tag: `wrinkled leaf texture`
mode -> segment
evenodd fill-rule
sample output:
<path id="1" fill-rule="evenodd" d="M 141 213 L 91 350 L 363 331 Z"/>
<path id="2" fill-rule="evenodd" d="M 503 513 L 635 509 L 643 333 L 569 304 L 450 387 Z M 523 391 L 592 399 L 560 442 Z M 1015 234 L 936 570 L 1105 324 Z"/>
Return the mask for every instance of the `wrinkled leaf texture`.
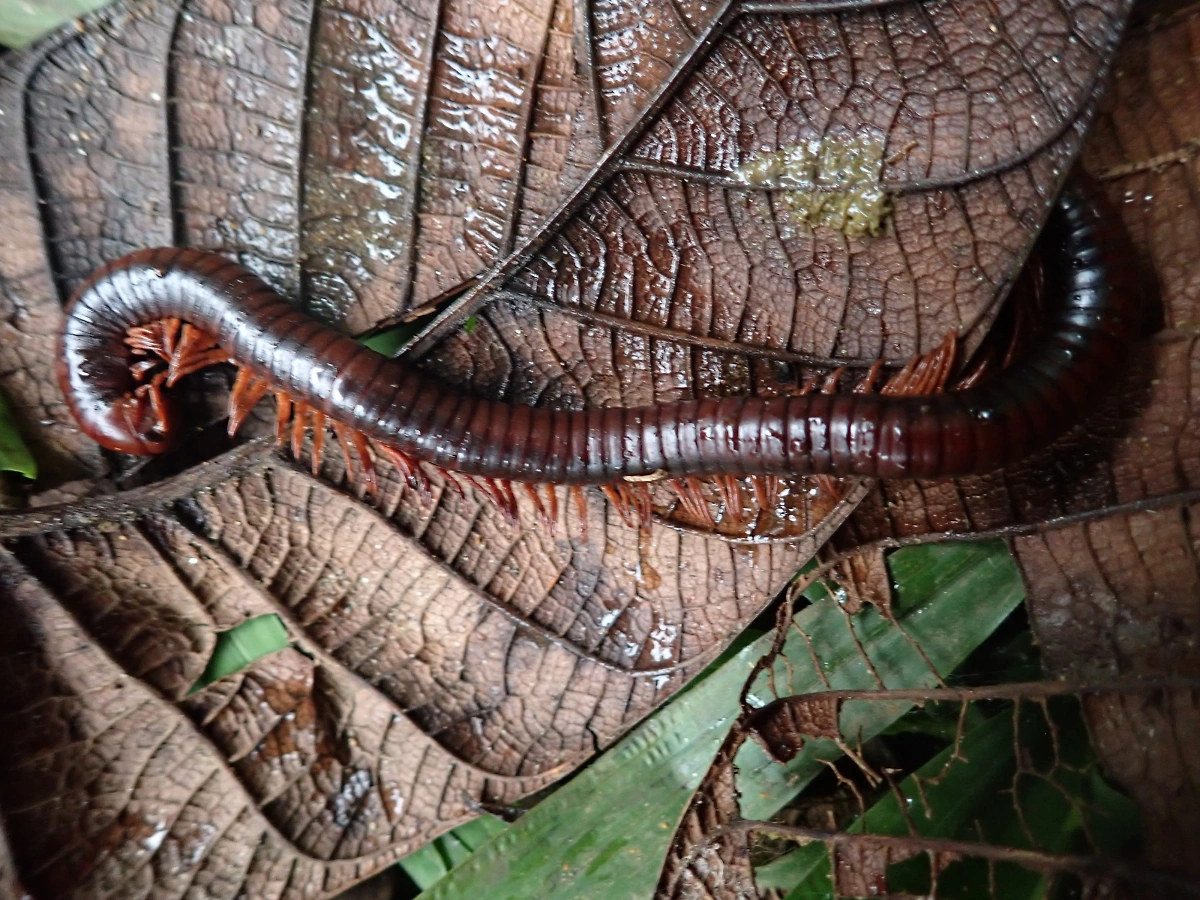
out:
<path id="1" fill-rule="evenodd" d="M 842 501 L 793 485 L 783 527 L 755 542 L 670 519 L 645 536 L 624 527 L 598 495 L 589 497 L 587 535 L 564 507 L 557 534 L 536 526 L 530 509 L 514 527 L 478 498 L 438 489 L 430 505 L 387 476 L 378 499 L 343 490 L 336 458 L 318 480 L 252 443 L 161 482 L 101 453 L 70 423 L 53 377 L 53 345 L 64 299 L 97 264 L 142 245 L 182 244 L 229 253 L 316 315 L 352 333 L 428 312 L 412 351 L 446 380 L 517 402 L 575 408 L 790 389 L 824 360 L 905 359 L 956 330 L 977 344 L 1031 245 L 1089 124 L 1127 13 L 1127 2 L 802 2 L 351 0 L 313 4 L 296 0 L 163 0 L 119 4 L 4 60 L 0 75 L 0 214 L 7 250 L 0 259 L 0 382 L 36 452 L 48 490 L 3 520 L 0 710 L 8 740 L 0 752 L 0 804 L 20 879 L 37 896 L 330 896 L 474 814 L 476 802 L 507 803 L 553 782 L 632 726 L 697 672 L 773 597 L 871 485 L 845 485 Z M 740 167 L 773 152 L 828 139 L 877 148 L 892 209 L 879 236 L 790 227 L 788 195 L 739 183 Z M 189 696 L 220 631 L 269 612 L 283 619 L 294 645 Z M 89 494 L 72 507 L 39 507 Z"/>
<path id="2" fill-rule="evenodd" d="M 942 483 L 895 482 L 881 485 L 864 499 L 832 542 L 843 550 L 899 539 L 924 541 L 961 533 L 1009 535 L 1028 587 L 1030 613 L 1048 676 L 1093 680 L 1127 676 L 1195 676 L 1200 670 L 1200 567 L 1197 563 L 1196 504 L 1200 496 L 1200 433 L 1195 412 L 1198 403 L 1197 278 L 1200 163 L 1200 114 L 1194 101 L 1200 83 L 1194 67 L 1194 48 L 1200 36 L 1200 6 L 1191 3 L 1169 15 L 1151 16 L 1130 35 L 1117 61 L 1115 83 L 1082 154 L 1085 168 L 1101 181 L 1123 218 L 1141 257 L 1149 301 L 1156 308 L 1157 332 L 1131 354 L 1129 371 L 1116 380 L 1102 414 L 1017 471 Z M 1180 689 L 1160 695 L 1091 697 L 1084 702 L 1094 740 L 1109 777 L 1138 801 L 1143 811 L 1147 861 L 1200 874 L 1191 839 L 1200 823 L 1200 703 L 1194 691 Z"/>

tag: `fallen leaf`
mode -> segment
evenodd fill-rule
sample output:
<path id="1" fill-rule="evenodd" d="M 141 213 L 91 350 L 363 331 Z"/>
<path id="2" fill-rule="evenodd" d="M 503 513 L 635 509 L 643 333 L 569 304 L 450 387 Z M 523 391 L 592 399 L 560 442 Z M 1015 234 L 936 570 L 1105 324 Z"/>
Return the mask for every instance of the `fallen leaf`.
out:
<path id="1" fill-rule="evenodd" d="M 0 77 L 0 195 L 8 247 L 0 262 L 0 382 L 55 498 L 94 495 L 69 507 L 40 506 L 4 517 L 4 720 L 24 737 L 0 754 L 0 803 L 23 882 L 52 897 L 99 892 L 181 894 L 191 885 L 283 897 L 335 894 L 475 813 L 478 802 L 506 803 L 555 781 L 633 726 L 719 653 L 813 554 L 869 486 L 844 483 L 833 496 L 797 478 L 774 509 L 753 508 L 713 529 L 658 493 L 660 524 L 646 534 L 626 527 L 597 493 L 581 515 L 563 503 L 558 533 L 542 528 L 526 503 L 514 525 L 473 492 L 460 498 L 441 484 L 428 504 L 389 472 L 375 501 L 353 496 L 336 453 L 317 480 L 254 444 L 231 449 L 214 435 L 211 391 L 186 405 L 198 436 L 174 464 L 215 458 L 183 473 L 103 455 L 70 421 L 52 373 L 62 303 L 97 265 L 142 245 L 189 245 L 229 254 L 323 320 L 355 333 L 431 311 L 409 348 L 434 373 L 487 395 L 567 409 L 795 389 L 812 371 L 884 357 L 893 365 L 959 331 L 970 347 L 982 340 L 1081 143 L 1128 11 L 1122 0 L 1094 5 L 884 2 L 804 9 L 784 3 L 597 5 L 585 11 L 564 0 L 498 8 L 482 2 L 140 0 L 120 3 L 3 60 Z M 188 696 L 222 631 L 269 613 L 281 617 L 292 644 Z M 48 757 L 64 780 L 35 777 Z"/>

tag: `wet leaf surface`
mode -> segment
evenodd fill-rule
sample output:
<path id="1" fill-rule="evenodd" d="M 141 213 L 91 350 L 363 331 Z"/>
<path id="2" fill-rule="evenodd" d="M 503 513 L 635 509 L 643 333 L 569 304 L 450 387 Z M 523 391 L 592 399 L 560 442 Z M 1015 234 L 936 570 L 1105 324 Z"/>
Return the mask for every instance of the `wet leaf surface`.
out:
<path id="1" fill-rule="evenodd" d="M 977 345 L 1025 256 L 1086 131 L 1129 4 L 841 2 L 811 10 L 774 2 L 714 4 L 344 0 L 159 0 L 118 5 L 3 61 L 0 77 L 0 205 L 7 247 L 0 261 L 0 382 L 43 473 L 29 510 L 4 516 L 0 715 L 19 739 L 0 749 L 0 803 L 22 881 L 37 894 L 331 896 L 474 814 L 478 802 L 507 803 L 554 782 L 624 733 L 710 662 L 815 552 L 870 485 L 844 484 L 836 498 L 796 479 L 777 508 L 713 530 L 657 497 L 662 521 L 646 535 L 627 528 L 598 493 L 547 531 L 524 504 L 514 525 L 477 496 L 438 489 L 426 503 L 388 471 L 377 499 L 347 491 L 336 457 L 313 479 L 256 444 L 228 450 L 212 401 L 191 397 L 192 461 L 215 458 L 181 474 L 105 456 L 70 423 L 52 373 L 62 302 L 96 265 L 142 245 L 180 244 L 228 253 L 321 318 L 356 333 L 434 309 L 409 345 L 435 373 L 487 395 L 566 409 L 789 390 L 838 359 L 901 361 L 957 330 Z M 222 632 L 270 613 L 280 616 L 292 644 L 189 695 Z"/>
<path id="2" fill-rule="evenodd" d="M 839 539 L 846 548 L 884 539 L 964 532 L 1036 530 L 1042 523 L 1069 524 L 1065 520 L 1185 504 L 1194 499 L 1197 451 L 1192 372 L 1196 353 L 1197 292 L 1195 259 L 1200 250 L 1192 223 L 1198 214 L 1194 197 L 1200 124 L 1192 102 L 1196 80 L 1189 58 L 1198 24 L 1194 4 L 1164 19 L 1154 18 L 1129 37 L 1116 63 L 1117 78 L 1083 153 L 1084 167 L 1100 180 L 1125 223 L 1139 253 L 1152 317 L 1144 344 L 1131 354 L 1129 371 L 1114 378 L 1111 393 L 1096 416 L 1045 453 L 1016 468 L 983 477 L 940 482 L 897 481 L 881 485 L 859 507 Z"/>
<path id="3" fill-rule="evenodd" d="M 916 549 L 914 562 L 929 572 L 927 583 L 914 587 L 892 625 L 871 614 L 849 622 L 836 599 L 830 596 L 797 614 L 773 670 L 756 672 L 755 663 L 771 648 L 771 635 L 753 641 L 643 725 L 594 764 L 523 817 L 425 894 L 429 900 L 482 896 L 500 898 L 645 898 L 653 892 L 662 860 L 681 815 L 691 815 L 688 803 L 737 715 L 739 690 L 749 676 L 751 703 L 766 703 L 776 692 L 818 690 L 827 684 L 864 688 L 885 684 L 935 684 L 935 670 L 951 671 L 1022 601 L 1019 576 L 1002 545 L 989 547 Z M 827 740 L 810 742 L 782 772 L 753 742 L 746 742 L 737 760 L 742 797 L 759 808 L 782 805 L 825 769 L 821 760 L 837 760 L 846 745 Z M 867 740 L 906 712 L 910 704 L 859 704 L 844 721 L 848 730 Z M 939 636 L 937 622 L 956 621 L 962 627 Z M 930 647 L 924 659 L 905 635 Z M 813 655 L 812 646 L 822 647 L 820 659 Z"/>
<path id="4" fill-rule="evenodd" d="M 1195 5 L 1151 17 L 1129 38 L 1118 60 L 1116 83 L 1084 152 L 1085 166 L 1104 182 L 1140 252 L 1148 288 L 1160 306 L 1161 330 L 1145 341 L 1105 415 L 1018 471 L 953 483 L 887 484 L 863 501 L 836 540 L 847 546 L 899 536 L 936 540 L 939 532 L 987 531 L 1017 534 L 1012 544 L 1029 587 L 1031 615 L 1048 673 L 1062 677 L 1111 678 L 1123 675 L 1196 675 L 1200 629 L 1200 591 L 1193 520 L 1196 497 L 1195 383 L 1196 333 L 1196 199 L 1200 126 L 1194 102 L 1196 76 L 1190 62 L 1200 20 Z M 1139 802 L 1144 814 L 1147 860 L 1195 871 L 1190 836 L 1197 827 L 1196 699 L 1192 690 L 1169 690 L 1151 697 L 1119 696 L 1089 698 L 1085 707 L 1107 774 Z"/>
<path id="5" fill-rule="evenodd" d="M 1147 895 L 1198 896 L 1200 884 L 1180 872 L 1178 862 L 1158 869 L 1129 859 L 1136 842 L 1138 811 L 1133 801 L 1108 785 L 1101 777 L 1076 695 L 1104 703 L 1123 696 L 1150 699 L 1166 686 L 1128 681 L 1104 684 L 1033 682 L 985 687 L 830 691 L 782 697 L 759 709 L 743 708 L 691 802 L 668 853 L 655 897 L 738 898 L 759 896 L 758 889 L 786 890 L 789 900 L 835 900 L 873 896 L 935 896 L 985 898 L 1045 897 L 1063 889 L 1087 896 L 1127 896 L 1130 887 Z M 766 732 L 785 733 L 798 718 L 796 707 L 809 708 L 815 703 L 893 707 L 900 701 L 955 704 L 961 712 L 951 745 L 901 783 L 854 751 L 850 736 L 863 733 L 843 718 L 839 745 L 860 772 L 856 780 L 838 772 L 838 782 L 850 788 L 855 819 L 841 828 L 836 821 L 796 824 L 747 812 L 739 759 L 753 736 Z M 982 700 L 998 711 L 985 725 L 967 729 L 969 703 Z M 773 851 L 768 839 L 775 839 L 775 859 L 765 865 L 754 864 L 755 855 Z M 780 840 L 796 847 L 780 855 Z"/>
<path id="6" fill-rule="evenodd" d="M 5 748 L 0 798 L 15 834 L 44 834 L 46 843 L 20 843 L 17 856 L 31 866 L 34 890 L 67 893 L 74 885 L 36 879 L 37 861 L 56 842 L 72 843 L 79 865 L 55 870 L 55 877 L 132 878 L 150 858 L 180 852 L 179 883 L 213 870 L 250 885 L 264 867 L 263 891 L 316 883 L 332 893 L 474 814 L 474 802 L 509 803 L 556 780 L 627 729 L 687 680 L 740 628 L 740 619 L 719 627 L 711 592 L 679 604 L 680 595 L 635 588 L 627 594 L 606 579 L 594 545 L 514 527 L 479 502 L 444 496 L 433 511 L 390 481 L 376 510 L 250 445 L 236 471 L 223 461 L 155 488 L 116 498 L 74 508 L 70 527 L 44 530 L 46 512 L 31 512 L 30 535 L 13 539 L 5 570 L 7 679 L 3 702 L 8 727 L 29 731 L 28 719 L 47 726 L 29 741 Z M 208 664 L 218 632 L 273 612 L 284 621 L 293 645 L 189 695 Z M 725 547 L 704 571 L 744 560 L 743 587 L 791 574 L 776 549 Z M 251 847 L 232 864 L 218 834 L 233 819 L 212 818 L 211 843 L 170 831 L 180 822 L 209 822 L 219 807 L 242 824 L 230 841 Z M 159 780 L 178 768 L 193 769 L 218 797 L 193 784 L 160 797 Z M 143 859 L 111 860 L 111 848 L 158 835 L 164 843 Z M 31 778 L 45 753 L 53 754 L 75 789 Z M 770 595 L 770 584 L 729 604 L 747 619 Z M 96 811 L 96 826 L 80 828 L 71 814 L 86 802 Z M 70 646 L 80 670 L 57 671 L 54 662 Z M 703 546 L 704 539 L 663 529 L 662 539 Z M 119 823 L 133 811 L 149 837 Z M 612 530 L 612 540 L 637 543 L 637 533 Z M 61 809 L 62 822 L 44 820 L 46 809 Z M 591 534 L 605 534 L 600 508 Z M 101 873 L 97 860 L 109 860 L 114 872 Z"/>

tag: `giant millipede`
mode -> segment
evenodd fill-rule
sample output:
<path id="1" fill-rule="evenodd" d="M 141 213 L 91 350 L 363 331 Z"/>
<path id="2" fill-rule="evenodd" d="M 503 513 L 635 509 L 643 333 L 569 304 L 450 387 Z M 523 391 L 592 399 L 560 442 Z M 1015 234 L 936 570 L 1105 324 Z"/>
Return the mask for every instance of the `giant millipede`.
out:
<path id="1" fill-rule="evenodd" d="M 932 355 L 881 393 L 802 392 L 791 396 L 706 399 L 638 407 L 558 411 L 486 399 L 463 392 L 406 362 L 390 359 L 306 315 L 248 271 L 218 254 L 183 248 L 142 249 L 101 267 L 76 292 L 62 331 L 58 379 L 71 410 L 85 432 L 106 448 L 140 455 L 169 450 L 182 429 L 165 390 L 182 376 L 212 363 L 231 362 L 239 369 L 230 402 L 230 433 L 268 390 L 276 394 L 278 437 L 289 436 L 296 456 L 308 427 L 313 427 L 313 466 L 319 464 L 327 423 L 341 442 L 349 467 L 356 456 L 369 486 L 376 481 L 369 446 L 393 461 L 412 485 L 423 485 L 422 463 L 471 481 L 514 516 L 516 482 L 551 520 L 556 517 L 556 485 L 570 486 L 579 502 L 583 485 L 601 486 L 626 517 L 650 521 L 649 481 L 666 478 L 689 509 L 703 504 L 696 479 L 715 476 L 725 491 L 736 478 L 750 476 L 756 493 L 771 494 L 778 476 L 814 474 L 928 478 L 983 473 L 1012 464 L 1050 443 L 1080 418 L 1140 330 L 1141 305 L 1132 250 L 1118 219 L 1084 177 L 1071 178 L 1054 206 L 1042 239 L 1047 301 L 1039 338 L 1013 365 L 944 392 L 954 348 Z M 548 512 L 535 486 L 550 485 Z"/>

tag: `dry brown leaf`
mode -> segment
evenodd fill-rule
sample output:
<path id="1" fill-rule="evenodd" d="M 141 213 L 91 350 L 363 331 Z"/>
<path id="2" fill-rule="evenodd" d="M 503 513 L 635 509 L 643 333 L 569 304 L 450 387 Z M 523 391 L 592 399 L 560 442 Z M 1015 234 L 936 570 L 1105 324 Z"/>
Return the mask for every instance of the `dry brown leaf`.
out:
<path id="1" fill-rule="evenodd" d="M 754 736 L 762 742 L 773 759 L 785 762 L 791 760 L 803 748 L 806 738 L 816 737 L 839 740 L 841 736 L 838 721 L 841 705 L 839 700 L 819 697 L 795 697 L 775 715 L 753 731 Z"/>

